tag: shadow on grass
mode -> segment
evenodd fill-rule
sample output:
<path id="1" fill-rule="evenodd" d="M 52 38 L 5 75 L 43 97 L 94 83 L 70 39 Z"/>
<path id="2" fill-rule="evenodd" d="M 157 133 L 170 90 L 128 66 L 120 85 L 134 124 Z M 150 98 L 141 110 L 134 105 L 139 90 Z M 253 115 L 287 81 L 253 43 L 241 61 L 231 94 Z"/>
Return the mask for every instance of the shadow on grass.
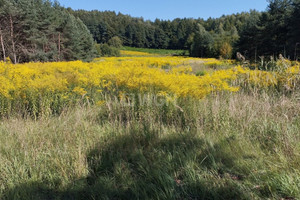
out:
<path id="1" fill-rule="evenodd" d="M 76 180 L 63 191 L 59 191 L 52 188 L 43 183 L 34 182 L 20 185 L 6 192 L 1 199 L 249 199 L 237 181 L 222 175 L 224 171 L 229 170 L 234 167 L 234 158 L 226 153 L 222 145 L 208 145 L 206 141 L 190 133 L 159 135 L 157 131 L 152 131 L 147 128 L 141 130 L 137 128 L 130 131 L 130 133 L 111 136 L 106 142 L 100 142 L 87 156 L 90 172 L 88 176 L 80 180 Z"/>

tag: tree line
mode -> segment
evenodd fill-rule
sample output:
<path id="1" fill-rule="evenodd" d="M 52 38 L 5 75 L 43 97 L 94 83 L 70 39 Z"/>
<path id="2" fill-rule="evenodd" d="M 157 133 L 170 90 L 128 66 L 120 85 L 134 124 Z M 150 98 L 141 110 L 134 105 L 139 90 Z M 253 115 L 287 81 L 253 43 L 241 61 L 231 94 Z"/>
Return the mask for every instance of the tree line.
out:
<path id="1" fill-rule="evenodd" d="M 109 11 L 105 11 L 103 12 L 95 10 L 91 11 L 79 10 L 74 11 L 68 7 L 69 12 L 83 21 L 91 32 L 95 41 L 98 43 L 108 43 L 109 40 L 114 37 L 119 37 L 125 46 L 161 49 L 180 49 L 189 50 L 191 56 L 212 57 L 218 57 L 223 48 L 224 56 L 230 57 L 230 49 L 235 42 L 239 39 L 239 32 L 247 19 L 258 12 L 235 14 L 228 16 L 224 16 L 216 19 L 210 18 L 206 20 L 200 19 L 191 19 L 189 18 L 169 20 L 161 20 L 157 19 L 153 22 L 142 18 L 137 18 L 122 14 Z M 229 50 L 225 48 L 229 46 Z"/>
<path id="2" fill-rule="evenodd" d="M 119 55 L 117 48 L 122 44 L 126 46 L 162 49 L 183 49 L 189 51 L 190 56 L 201 57 L 214 57 L 231 58 L 239 52 L 250 60 L 256 60 L 265 56 L 277 56 L 281 53 L 285 58 L 296 59 L 300 56 L 300 0 L 269 0 L 269 5 L 264 12 L 253 11 L 223 16 L 218 18 L 198 19 L 187 18 L 170 20 L 157 20 L 153 21 L 147 20 L 109 11 L 96 11 L 75 10 L 61 7 L 59 3 L 48 0 L 0 0 L 0 59 L 5 61 L 8 56 L 15 63 L 21 62 L 36 61 L 89 60 L 96 56 L 103 55 Z"/>
<path id="3" fill-rule="evenodd" d="M 295 60 L 299 59 L 300 53 L 300 0 L 270 0 L 269 4 L 266 12 L 262 12 L 259 16 L 254 18 L 250 18 L 244 25 L 240 33 L 240 38 L 236 45 L 238 49 L 250 58 L 255 59 L 262 56 L 270 56 L 274 57 L 280 54 L 287 58 Z"/>
<path id="4" fill-rule="evenodd" d="M 107 43 L 113 37 L 119 37 L 126 46 L 149 48 L 184 49 L 189 50 L 191 56 L 202 57 L 218 57 L 231 58 L 236 52 L 240 52 L 248 59 L 255 60 L 262 56 L 277 56 L 281 54 L 287 58 L 293 59 L 297 59 L 300 53 L 300 0 L 269 0 L 269 5 L 264 12 L 253 11 L 223 16 L 219 18 L 197 19 L 186 18 L 182 19 L 166 20 L 161 20 L 157 19 L 153 22 L 142 18 L 137 18 L 122 14 L 108 11 L 102 12 L 95 10 L 91 11 L 79 10 L 74 11 L 69 8 L 69 12 L 80 18 L 87 26 L 91 32 L 95 41 L 99 43 Z"/>

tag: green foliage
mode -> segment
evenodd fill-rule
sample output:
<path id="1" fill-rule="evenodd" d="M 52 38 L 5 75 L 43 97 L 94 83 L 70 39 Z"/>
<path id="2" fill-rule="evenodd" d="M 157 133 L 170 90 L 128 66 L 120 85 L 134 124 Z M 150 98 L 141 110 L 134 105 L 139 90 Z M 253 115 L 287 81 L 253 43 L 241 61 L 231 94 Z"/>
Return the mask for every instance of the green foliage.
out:
<path id="1" fill-rule="evenodd" d="M 258 29 L 257 25 L 260 19 L 261 15 L 262 14 L 256 11 L 250 11 L 250 16 L 243 25 L 243 26 L 240 33 L 240 37 L 235 46 L 238 50 L 240 52 L 248 58 L 252 58 L 257 59 L 259 58 L 257 57 L 262 55 L 258 54 L 257 55 L 257 51 L 260 46 L 259 41 L 257 37 L 258 32 L 257 27 Z"/>
<path id="2" fill-rule="evenodd" d="M 122 47 L 122 43 L 121 39 L 117 36 L 112 37 L 108 42 L 108 45 L 116 48 L 121 48 Z"/>
<path id="3" fill-rule="evenodd" d="M 98 57 L 99 56 L 120 56 L 120 49 L 116 48 L 117 47 L 110 46 L 107 44 L 95 44 L 96 49 Z"/>
<path id="4" fill-rule="evenodd" d="M 50 61 L 84 59 L 91 60 L 95 54 L 93 47 L 93 39 L 100 44 L 108 44 L 119 49 L 123 45 L 132 47 L 162 49 L 179 49 L 188 50 L 191 56 L 202 57 L 230 57 L 238 51 L 248 59 L 258 61 L 260 56 L 277 56 L 281 53 L 285 58 L 296 59 L 300 56 L 300 34 L 298 25 L 300 20 L 299 14 L 300 6 L 299 0 L 271 0 L 265 13 L 252 10 L 248 13 L 233 14 L 214 19 L 210 18 L 206 20 L 200 19 L 185 19 L 164 20 L 146 21 L 142 18 L 134 18 L 120 13 L 110 12 L 90 11 L 66 9 L 62 8 L 56 3 L 52 3 L 48 1 L 32 0 L 21 0 L 17 1 L 1 0 L 0 17 L 0 32 L 4 39 L 5 49 L 1 48 L 0 53 L 1 58 L 9 56 L 13 62 L 36 61 Z M 13 21 L 15 33 L 13 37 L 10 36 L 10 16 Z M 89 30 L 93 37 L 89 35 Z"/>
<path id="5" fill-rule="evenodd" d="M 200 57 L 212 57 L 213 55 L 213 48 L 214 40 L 211 34 L 205 30 L 205 29 L 202 25 L 198 25 L 198 30 L 193 37 L 193 38 L 190 50 L 190 54 L 191 56 Z"/>
<path id="6" fill-rule="evenodd" d="M 188 50 L 191 56 L 204 57 L 231 57 L 230 53 L 224 53 L 224 43 L 228 51 L 232 46 L 232 55 L 239 51 L 248 59 L 252 59 L 258 61 L 258 57 L 264 55 L 273 55 L 277 56 L 281 53 L 285 58 L 296 59 L 300 53 L 300 45 L 299 30 L 299 0 L 271 0 L 267 9 L 264 13 L 252 10 L 248 13 L 244 12 L 242 13 L 223 16 L 215 19 L 209 17 L 207 20 L 199 19 L 185 19 L 164 20 L 146 21 L 142 18 L 135 18 L 115 12 L 85 11 L 81 10 L 77 11 L 70 11 L 84 22 L 90 30 L 93 35 L 95 40 L 99 43 L 107 43 L 110 38 L 117 36 L 120 38 L 125 46 L 144 48 L 169 49 L 181 49 Z"/>
<path id="7" fill-rule="evenodd" d="M 253 13 L 252 17 L 245 23 L 241 33 L 240 32 L 241 38 L 239 42 L 238 42 L 236 46 L 239 51 L 244 53 L 245 56 L 249 59 L 258 60 L 258 56 L 271 56 L 276 57 L 281 53 L 285 58 L 296 59 L 297 55 L 297 44 L 299 41 L 299 27 L 295 24 L 299 24 L 299 0 L 271 0 L 268 7 L 267 11 L 260 14 L 258 13 Z"/>
<path id="8" fill-rule="evenodd" d="M 239 37 L 239 33 L 241 26 L 249 16 L 248 12 L 234 15 L 224 16 L 218 19 L 209 19 L 205 21 L 202 19 L 175 19 L 171 21 L 158 20 L 158 19 L 153 22 L 149 21 L 145 21 L 141 18 L 135 18 L 118 13 L 112 12 L 89 11 L 79 10 L 77 11 L 70 11 L 76 16 L 83 20 L 93 35 L 95 40 L 99 43 L 107 43 L 110 38 L 117 36 L 120 38 L 125 46 L 144 48 L 167 49 L 179 49 L 190 50 L 193 44 L 193 40 L 196 34 L 199 34 L 199 26 L 203 26 L 206 31 L 214 38 L 218 38 L 220 34 L 226 36 L 226 41 L 232 45 Z M 218 57 L 219 49 L 213 49 L 212 56 Z M 193 49 L 197 49 L 199 45 L 195 44 Z M 203 41 L 203 43 L 209 43 L 212 41 Z M 201 56 L 201 54 L 195 53 L 195 56 Z M 220 43 L 224 43 L 224 37 Z M 192 50 L 196 52 L 199 50 Z"/>
<path id="9" fill-rule="evenodd" d="M 2 46 L 0 55 L 6 54 L 7 57 L 8 55 L 15 64 L 17 62 L 40 61 L 44 62 L 49 61 L 74 60 L 91 60 L 95 54 L 93 47 L 93 40 L 90 32 L 81 20 L 75 17 L 65 9 L 59 6 L 57 2 L 53 3 L 49 1 L 35 0 L 17 0 L 19 1 L 2 0 L 0 11 L 0 33 L 2 37 L 4 46 Z"/>
<path id="10" fill-rule="evenodd" d="M 208 73 L 205 71 L 198 71 L 194 74 L 197 76 L 203 76 Z"/>
<path id="11" fill-rule="evenodd" d="M 66 19 L 62 34 L 68 38 L 65 42 L 64 45 L 66 45 L 66 49 L 62 52 L 62 57 L 67 59 L 68 60 L 82 60 L 80 59 L 90 60 L 94 57 L 93 46 L 93 41 L 87 28 L 79 18 L 76 18 L 72 15 L 68 13 Z"/>

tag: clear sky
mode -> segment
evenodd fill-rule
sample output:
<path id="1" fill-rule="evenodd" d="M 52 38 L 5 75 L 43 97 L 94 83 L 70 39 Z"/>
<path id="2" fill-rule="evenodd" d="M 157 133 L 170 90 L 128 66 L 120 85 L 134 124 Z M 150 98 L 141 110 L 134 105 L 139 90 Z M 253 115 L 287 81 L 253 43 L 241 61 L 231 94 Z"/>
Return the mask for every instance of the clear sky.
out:
<path id="1" fill-rule="evenodd" d="M 62 6 L 66 7 L 70 7 L 74 9 L 95 10 L 106 11 L 104 10 L 115 11 L 116 13 L 120 12 L 123 14 L 128 14 L 134 17 L 142 17 L 146 20 L 155 20 L 156 18 L 163 19 L 169 19 L 171 20 L 175 18 L 191 18 L 202 18 L 207 19 L 209 16 L 214 18 L 222 16 L 224 14 L 231 14 L 244 11 L 249 11 L 250 9 L 254 9 L 260 11 L 264 11 L 268 5 L 267 0 L 58 0 Z"/>

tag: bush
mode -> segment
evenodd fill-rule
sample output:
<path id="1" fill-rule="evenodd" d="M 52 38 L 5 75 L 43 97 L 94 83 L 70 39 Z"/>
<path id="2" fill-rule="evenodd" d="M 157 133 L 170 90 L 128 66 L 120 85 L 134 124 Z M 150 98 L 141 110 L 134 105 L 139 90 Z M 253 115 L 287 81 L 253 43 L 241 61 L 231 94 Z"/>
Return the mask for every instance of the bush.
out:
<path id="1" fill-rule="evenodd" d="M 123 47 L 122 46 L 122 42 L 121 39 L 117 36 L 112 37 L 108 42 L 108 45 L 112 47 L 119 48 Z"/>
<path id="2" fill-rule="evenodd" d="M 98 55 L 101 56 L 116 56 L 116 57 L 121 55 L 119 49 L 108 45 L 109 44 L 96 44 L 96 50 Z"/>
<path id="3" fill-rule="evenodd" d="M 229 43 L 225 42 L 220 48 L 220 55 L 222 58 L 229 59 L 232 57 L 232 47 Z"/>

